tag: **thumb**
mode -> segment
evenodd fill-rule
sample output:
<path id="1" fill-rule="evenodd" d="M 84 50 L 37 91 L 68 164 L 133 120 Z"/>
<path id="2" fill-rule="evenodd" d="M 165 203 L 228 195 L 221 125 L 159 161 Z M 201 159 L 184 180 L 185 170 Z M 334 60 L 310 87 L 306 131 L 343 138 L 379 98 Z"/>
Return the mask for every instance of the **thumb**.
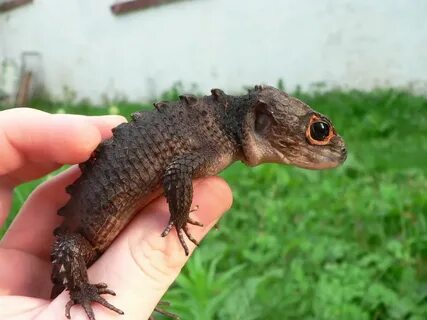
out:
<path id="1" fill-rule="evenodd" d="M 188 259 L 178 239 L 177 233 L 171 231 L 169 235 L 164 238 L 160 236 L 169 221 L 169 212 L 165 197 L 160 197 L 145 208 L 144 208 L 104 254 L 89 270 L 89 283 L 106 282 L 110 289 L 115 291 L 118 296 L 104 296 L 110 303 L 125 312 L 124 316 L 120 316 L 109 310 L 97 304 L 93 305 L 95 316 L 99 319 L 148 319 L 161 298 L 177 276 Z M 218 177 L 211 177 L 194 181 L 194 188 L 193 205 L 198 205 L 200 209 L 196 212 L 191 213 L 192 217 L 203 223 L 204 227 L 188 225 L 192 236 L 198 240 L 205 236 L 224 212 L 230 208 L 232 201 L 231 191 L 225 181 Z M 56 315 L 64 313 L 65 305 L 69 299 L 67 291 L 53 301 L 49 309 L 55 310 Z M 79 307 L 72 307 L 71 313 L 74 320 L 81 319 L 86 319 L 83 309 Z M 187 240 L 190 252 L 194 250 L 194 244 Z"/>

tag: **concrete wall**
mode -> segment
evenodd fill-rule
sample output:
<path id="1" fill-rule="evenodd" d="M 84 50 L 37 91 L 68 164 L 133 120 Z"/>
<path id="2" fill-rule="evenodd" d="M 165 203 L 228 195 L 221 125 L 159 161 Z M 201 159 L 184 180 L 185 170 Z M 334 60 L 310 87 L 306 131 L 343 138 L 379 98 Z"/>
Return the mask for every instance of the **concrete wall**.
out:
<path id="1" fill-rule="evenodd" d="M 114 0 L 34 0 L 33 4 L 0 15 L 0 59 L 3 63 L 3 85 L 7 87 L 13 80 L 11 69 L 20 67 L 22 51 L 35 51 L 41 55 L 35 63 L 49 92 L 58 97 L 62 96 L 64 86 L 75 90 L 80 98 L 87 97 L 98 102 L 102 94 L 112 98 L 122 95 L 131 100 L 142 99 L 158 95 L 177 81 L 182 81 L 185 88 L 190 89 L 192 84 L 197 84 L 200 91 L 205 92 L 212 87 L 221 87 L 230 91 L 240 90 L 242 86 L 260 83 L 276 84 L 279 78 L 284 79 L 287 88 L 291 89 L 298 85 L 306 87 L 315 82 L 325 82 L 330 85 L 364 88 L 407 85 L 413 83 L 421 90 L 427 90 L 427 0 L 417 0 L 198 0 L 178 2 L 121 16 L 114 16 L 109 9 Z"/>

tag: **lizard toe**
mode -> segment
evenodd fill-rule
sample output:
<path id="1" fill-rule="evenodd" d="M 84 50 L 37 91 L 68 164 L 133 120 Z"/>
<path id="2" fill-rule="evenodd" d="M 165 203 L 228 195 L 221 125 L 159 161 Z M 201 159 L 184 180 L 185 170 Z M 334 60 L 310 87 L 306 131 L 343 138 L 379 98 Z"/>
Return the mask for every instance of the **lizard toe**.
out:
<path id="1" fill-rule="evenodd" d="M 199 246 L 199 242 L 193 237 L 189 231 L 187 224 L 197 225 L 198 226 L 203 227 L 203 224 L 188 217 L 186 223 L 181 227 L 177 227 L 177 225 L 174 221 L 170 221 L 160 236 L 164 237 L 168 235 L 174 226 L 175 226 L 179 240 L 184 250 L 186 256 L 190 255 L 189 254 L 189 249 L 185 241 L 184 233 L 186 235 L 189 240 L 197 246 Z"/>
<path id="2" fill-rule="evenodd" d="M 198 226 L 203 227 L 204 225 L 200 222 L 189 217 L 188 216 L 187 223 Z"/>
<path id="3" fill-rule="evenodd" d="M 201 245 L 200 244 L 190 233 L 188 229 L 188 227 L 186 224 L 182 229 L 189 240 L 195 244 L 197 246 Z"/>
<path id="4" fill-rule="evenodd" d="M 163 237 L 167 236 L 172 229 L 175 223 L 172 221 L 171 220 L 164 230 L 161 235 Z"/>
<path id="5" fill-rule="evenodd" d="M 156 312 L 161 314 L 170 319 L 178 320 L 182 319 L 179 316 L 173 313 L 167 311 L 163 308 L 159 307 L 160 306 L 166 306 L 166 307 L 170 306 L 170 303 L 165 301 L 159 301 L 159 302 L 154 310 Z M 156 320 L 156 319 L 153 312 L 148 320 Z"/>
<path id="6" fill-rule="evenodd" d="M 70 310 L 72 306 L 76 304 L 74 300 L 70 300 L 66 305 L 65 310 L 65 314 L 66 318 L 71 319 Z"/>
<path id="7" fill-rule="evenodd" d="M 178 320 L 180 320 L 180 317 L 173 313 L 167 311 L 162 308 L 161 308 L 157 306 L 154 310 L 159 313 L 160 313 L 165 316 L 171 319 Z M 155 318 L 152 315 L 153 319 Z"/>
<path id="8" fill-rule="evenodd" d="M 70 310 L 73 305 L 79 304 L 82 306 L 90 320 L 95 320 L 93 309 L 91 305 L 92 302 L 96 302 L 109 309 L 119 314 L 124 314 L 124 312 L 111 304 L 107 300 L 99 295 L 104 294 L 116 295 L 114 291 L 107 288 L 107 284 L 103 283 L 93 284 L 88 284 L 88 283 L 79 288 L 75 290 L 70 290 L 71 300 L 67 303 L 65 315 L 69 319 L 71 318 L 70 314 Z"/>
<path id="9" fill-rule="evenodd" d="M 186 256 L 190 255 L 189 254 L 189 249 L 185 241 L 184 233 L 182 228 L 176 229 L 177 231 L 178 237 L 181 244 L 184 250 Z"/>

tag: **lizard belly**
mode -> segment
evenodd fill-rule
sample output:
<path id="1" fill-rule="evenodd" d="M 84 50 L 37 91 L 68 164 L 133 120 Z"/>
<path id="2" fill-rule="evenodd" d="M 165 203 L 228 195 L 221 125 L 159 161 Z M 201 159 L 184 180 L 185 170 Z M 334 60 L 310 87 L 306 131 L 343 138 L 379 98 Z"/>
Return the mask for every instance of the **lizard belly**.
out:
<path id="1" fill-rule="evenodd" d="M 89 221 L 80 221 L 80 226 L 79 231 L 91 242 L 98 252 L 104 252 L 111 244 L 118 235 L 128 224 L 134 217 L 137 213 L 162 194 L 162 189 L 158 186 L 154 191 L 147 195 L 142 195 L 137 198 L 129 199 L 126 204 L 119 209 L 110 211 L 105 217 L 101 225 L 98 220 L 93 226 Z M 97 219 L 85 219 L 91 221 Z"/>

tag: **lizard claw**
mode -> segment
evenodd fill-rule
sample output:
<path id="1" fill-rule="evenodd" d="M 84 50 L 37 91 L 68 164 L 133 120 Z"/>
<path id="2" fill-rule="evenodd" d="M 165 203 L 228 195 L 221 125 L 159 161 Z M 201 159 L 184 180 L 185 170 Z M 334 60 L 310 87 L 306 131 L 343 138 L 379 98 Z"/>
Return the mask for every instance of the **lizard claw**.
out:
<path id="1" fill-rule="evenodd" d="M 195 212 L 199 209 L 199 205 L 195 205 L 195 207 L 190 210 L 189 213 Z"/>
<path id="2" fill-rule="evenodd" d="M 203 227 L 203 224 L 196 220 L 195 220 L 188 216 L 186 222 L 191 224 L 194 225 L 198 226 Z M 199 207 L 197 204 L 194 208 L 189 211 L 189 213 L 196 212 L 199 208 Z"/>
<path id="3" fill-rule="evenodd" d="M 197 246 L 198 246 L 201 244 L 189 233 L 188 226 L 185 225 L 181 230 L 180 228 L 180 232 L 184 231 L 184 232 L 188 239 L 192 242 Z"/>
<path id="4" fill-rule="evenodd" d="M 199 246 L 199 243 L 189 232 L 187 225 L 183 225 L 185 226 L 181 228 L 176 228 L 179 240 L 185 252 L 185 255 L 188 256 L 189 254 L 189 249 L 185 241 L 184 234 L 188 237 L 187 238 L 197 246 Z M 167 236 L 172 229 L 175 224 L 172 220 L 162 233 L 161 236 L 163 237 Z"/>
<path id="5" fill-rule="evenodd" d="M 172 221 L 170 221 L 168 225 L 164 230 L 161 235 L 163 237 L 167 236 L 172 229 L 174 225 L 174 222 Z"/>
<path id="6" fill-rule="evenodd" d="M 194 220 L 189 217 L 187 220 L 187 223 L 198 226 L 203 227 L 204 225 L 198 221 L 196 220 Z"/>
<path id="7" fill-rule="evenodd" d="M 96 302 L 113 311 L 119 314 L 124 314 L 123 311 L 115 307 L 106 301 L 100 294 L 109 294 L 114 296 L 116 295 L 114 291 L 107 288 L 107 284 L 103 283 L 95 284 L 91 284 L 85 283 L 82 287 L 75 290 L 71 290 L 70 293 L 71 300 L 67 304 L 65 310 L 65 316 L 69 319 L 71 318 L 70 311 L 71 307 L 76 304 L 80 304 L 84 309 L 87 315 L 90 320 L 95 320 L 94 313 L 91 304 L 92 302 Z"/>
<path id="8" fill-rule="evenodd" d="M 190 224 L 198 226 L 203 227 L 203 224 L 198 221 L 193 219 L 189 217 L 187 217 L 187 219 L 182 228 L 177 228 L 175 222 L 171 220 L 162 233 L 161 236 L 164 237 L 168 235 L 174 226 L 176 227 L 177 232 L 179 240 L 185 252 L 185 255 L 188 256 L 189 254 L 189 249 L 185 241 L 184 233 L 186 235 L 189 240 L 197 246 L 199 246 L 199 242 L 190 234 L 187 224 Z M 195 207 L 195 208 L 190 211 L 190 213 L 198 210 L 198 206 Z"/>
<path id="9" fill-rule="evenodd" d="M 167 311 L 159 306 L 170 306 L 170 303 L 165 301 L 159 301 L 159 302 L 155 308 L 154 311 L 160 313 L 168 318 L 176 320 L 180 320 L 180 317 L 177 315 L 173 313 Z M 152 314 L 149 319 L 150 320 L 155 320 L 154 314 Z"/>
<path id="10" fill-rule="evenodd" d="M 163 314 L 165 316 L 171 319 L 180 320 L 180 317 L 175 314 L 172 313 L 167 311 L 162 308 L 160 308 L 157 306 L 154 310 L 159 313 Z"/>

